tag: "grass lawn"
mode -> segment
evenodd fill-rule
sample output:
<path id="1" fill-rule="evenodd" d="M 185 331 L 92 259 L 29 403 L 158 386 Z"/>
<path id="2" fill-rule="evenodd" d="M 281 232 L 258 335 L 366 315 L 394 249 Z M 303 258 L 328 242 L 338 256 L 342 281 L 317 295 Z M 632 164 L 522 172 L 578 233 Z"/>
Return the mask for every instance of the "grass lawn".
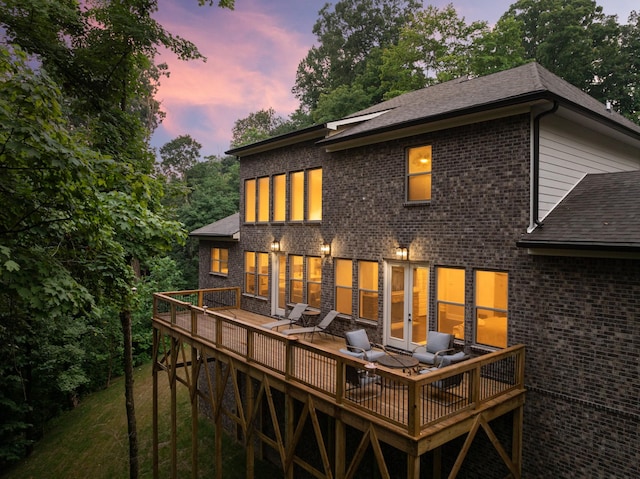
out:
<path id="1" fill-rule="evenodd" d="M 119 378 L 108 388 L 84 399 L 78 407 L 65 413 L 49 424 L 44 437 L 36 446 L 31 456 L 3 475 L 3 479 L 84 479 L 88 478 L 99 479 L 127 478 L 129 474 L 126 412 L 124 402 L 124 378 Z M 152 478 L 152 386 L 151 363 L 135 369 L 135 401 L 139 448 L 140 478 Z M 189 398 L 187 388 L 178 384 L 178 477 L 191 477 L 191 421 Z M 170 473 L 170 394 L 166 374 L 159 374 L 159 425 L 160 477 L 168 477 Z M 213 453 L 214 449 L 214 431 L 210 422 L 202 417 L 199 422 L 199 477 L 214 477 Z M 243 448 L 226 440 L 223 447 L 224 463 L 224 478 L 245 478 L 245 460 Z M 278 477 L 282 474 L 268 465 L 256 463 L 256 478 Z"/>

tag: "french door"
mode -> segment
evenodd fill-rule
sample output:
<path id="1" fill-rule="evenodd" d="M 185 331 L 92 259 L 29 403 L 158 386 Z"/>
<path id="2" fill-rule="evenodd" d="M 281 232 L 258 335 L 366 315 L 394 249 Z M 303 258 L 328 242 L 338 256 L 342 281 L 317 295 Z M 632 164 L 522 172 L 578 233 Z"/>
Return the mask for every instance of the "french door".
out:
<path id="1" fill-rule="evenodd" d="M 425 344 L 428 325 L 428 288 L 429 268 L 425 265 L 397 262 L 399 263 L 388 263 L 386 268 L 385 285 L 384 318 L 385 328 L 385 344 L 394 347 L 404 350 L 411 351 L 420 344 Z"/>

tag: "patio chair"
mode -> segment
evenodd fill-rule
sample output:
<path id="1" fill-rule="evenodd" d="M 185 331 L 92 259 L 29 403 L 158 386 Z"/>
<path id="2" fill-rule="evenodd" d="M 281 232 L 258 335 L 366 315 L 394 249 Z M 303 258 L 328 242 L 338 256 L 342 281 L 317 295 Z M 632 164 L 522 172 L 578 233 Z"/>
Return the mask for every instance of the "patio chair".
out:
<path id="1" fill-rule="evenodd" d="M 290 326 L 296 323 L 302 319 L 304 312 L 308 305 L 304 303 L 297 303 L 289 313 L 286 318 L 280 319 L 276 321 L 270 322 L 262 325 L 262 327 L 273 330 L 275 328 L 277 331 L 280 326 Z"/>
<path id="2" fill-rule="evenodd" d="M 380 376 L 368 373 L 367 371 L 347 365 L 345 368 L 345 377 L 347 385 L 345 391 L 350 399 L 357 402 L 361 402 L 365 400 L 380 396 L 382 387 Z"/>
<path id="3" fill-rule="evenodd" d="M 365 329 L 352 330 L 345 333 L 346 348 L 341 348 L 339 352 L 372 362 L 376 362 L 381 357 L 387 354 L 384 349 L 380 350 L 373 349 L 377 346 L 372 343 L 371 344 Z"/>
<path id="4" fill-rule="evenodd" d="M 446 354 L 454 351 L 453 344 L 454 336 L 451 334 L 434 331 L 428 331 L 427 344 L 424 346 L 420 346 L 414 349 L 413 356 L 421 362 L 421 363 L 435 365 L 439 365 L 442 356 Z M 422 349 L 425 348 L 424 352 L 418 350 Z"/>
<path id="5" fill-rule="evenodd" d="M 461 396 L 450 391 L 451 389 L 455 388 L 461 384 L 465 373 L 460 373 L 434 382 L 428 385 L 432 393 L 439 397 L 463 399 Z M 419 374 L 425 374 L 440 370 L 448 366 L 453 365 L 466 360 L 471 357 L 463 352 L 459 352 L 454 354 L 443 355 L 441 360 L 438 366 L 430 368 L 426 368 L 419 371 Z M 448 401 L 448 404 L 450 404 L 455 401 Z"/>
<path id="6" fill-rule="evenodd" d="M 287 329 L 281 332 L 286 335 L 297 334 L 304 334 L 311 333 L 311 341 L 313 341 L 313 336 L 316 332 L 328 334 L 326 331 L 335 318 L 338 314 L 338 311 L 334 310 L 330 310 L 325 316 L 317 325 L 313 326 L 297 328 Z"/>

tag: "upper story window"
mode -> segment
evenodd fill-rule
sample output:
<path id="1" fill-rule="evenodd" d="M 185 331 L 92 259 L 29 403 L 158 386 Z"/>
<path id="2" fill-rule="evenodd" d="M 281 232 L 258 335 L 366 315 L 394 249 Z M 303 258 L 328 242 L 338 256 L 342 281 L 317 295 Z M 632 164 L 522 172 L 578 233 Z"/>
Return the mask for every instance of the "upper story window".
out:
<path id="1" fill-rule="evenodd" d="M 269 222 L 269 204 L 270 192 L 269 185 L 270 181 L 269 177 L 262 177 L 257 180 L 258 184 L 257 222 Z"/>
<path id="2" fill-rule="evenodd" d="M 286 219 L 286 175 L 283 174 L 273 176 L 273 210 L 272 221 L 277 222 L 284 222 Z"/>
<path id="3" fill-rule="evenodd" d="M 508 291 L 508 273 L 504 272 L 477 270 L 475 274 L 475 325 L 476 343 L 503 348 L 507 346 Z"/>
<path id="4" fill-rule="evenodd" d="M 322 169 L 315 169 L 313 170 L 309 170 L 307 174 L 308 183 L 307 196 L 307 204 L 308 208 L 307 219 L 310 221 L 322 221 Z"/>
<path id="5" fill-rule="evenodd" d="M 245 190 L 244 194 L 245 204 L 245 222 L 256 222 L 256 179 L 249 179 L 245 181 Z"/>
<path id="6" fill-rule="evenodd" d="M 409 149 L 407 155 L 407 171 L 406 196 L 407 202 L 423 202 L 431 200 L 432 170 L 432 147 L 429 145 Z"/>
<path id="7" fill-rule="evenodd" d="M 335 309 L 340 313 L 352 316 L 353 296 L 353 279 L 352 272 L 353 264 L 352 260 L 342 259 L 335 259 Z"/>
<path id="8" fill-rule="evenodd" d="M 358 283 L 359 305 L 359 317 L 365 319 L 376 321 L 378 320 L 378 263 L 369 261 L 358 261 Z"/>
<path id="9" fill-rule="evenodd" d="M 291 173 L 290 178 L 291 197 L 290 204 L 290 221 L 304 221 L 304 172 L 302 171 L 297 172 Z"/>
<path id="10" fill-rule="evenodd" d="M 316 168 L 310 170 L 293 172 L 289 174 L 288 183 L 286 174 L 279 174 L 272 177 L 262 177 L 255 179 L 246 179 L 244 185 L 244 223 L 252 223 L 283 222 L 287 220 L 287 205 L 289 209 L 289 215 L 288 220 L 293 222 L 312 221 L 322 221 L 322 168 Z M 287 193 L 289 193 L 289 203 L 287 203 Z"/>
<path id="11" fill-rule="evenodd" d="M 259 297 L 268 298 L 268 263 L 269 255 L 266 253 L 246 251 L 245 254 L 245 294 L 254 295 Z"/>
<path id="12" fill-rule="evenodd" d="M 228 274 L 228 256 L 229 250 L 226 248 L 211 248 L 211 273 L 226 275 Z"/>
<path id="13" fill-rule="evenodd" d="M 437 267 L 437 309 L 438 331 L 452 334 L 459 339 L 464 339 L 465 299 L 465 271 L 462 269 Z"/>

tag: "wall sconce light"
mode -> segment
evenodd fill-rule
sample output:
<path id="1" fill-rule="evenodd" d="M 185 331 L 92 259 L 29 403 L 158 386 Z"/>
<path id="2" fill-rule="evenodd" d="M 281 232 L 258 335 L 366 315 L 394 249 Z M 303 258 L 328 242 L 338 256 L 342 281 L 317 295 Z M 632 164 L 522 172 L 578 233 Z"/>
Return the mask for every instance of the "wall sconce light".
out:
<path id="1" fill-rule="evenodd" d="M 331 244 L 329 243 L 323 243 L 321 246 L 321 251 L 323 255 L 328 256 L 331 254 Z"/>
<path id="2" fill-rule="evenodd" d="M 279 252 L 280 250 L 280 245 L 279 241 L 275 240 L 271 242 L 270 248 L 272 252 Z"/>
<path id="3" fill-rule="evenodd" d="M 399 260 L 406 261 L 408 258 L 408 249 L 405 247 L 398 247 L 396 250 L 396 258 Z"/>

